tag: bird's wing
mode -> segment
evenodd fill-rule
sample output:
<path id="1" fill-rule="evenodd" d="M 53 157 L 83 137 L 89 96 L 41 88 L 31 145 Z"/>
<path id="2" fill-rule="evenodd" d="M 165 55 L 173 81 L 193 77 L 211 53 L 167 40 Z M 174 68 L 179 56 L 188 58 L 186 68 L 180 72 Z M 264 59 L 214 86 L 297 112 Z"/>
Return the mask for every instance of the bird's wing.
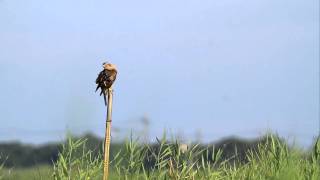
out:
<path id="1" fill-rule="evenodd" d="M 103 78 L 104 72 L 105 71 L 101 71 L 98 76 L 96 80 L 96 84 L 100 83 Z"/>
<path id="2" fill-rule="evenodd" d="M 97 87 L 96 88 L 96 92 L 100 87 L 102 91 L 103 86 L 103 82 L 105 78 L 105 74 L 104 70 L 100 72 L 96 80 Z"/>
<path id="3" fill-rule="evenodd" d="M 96 81 L 97 86 L 95 91 L 96 91 L 101 87 L 99 81 L 100 83 L 101 75 L 102 77 L 102 72 L 100 72 L 98 76 L 98 78 L 97 76 L 95 83 Z"/>

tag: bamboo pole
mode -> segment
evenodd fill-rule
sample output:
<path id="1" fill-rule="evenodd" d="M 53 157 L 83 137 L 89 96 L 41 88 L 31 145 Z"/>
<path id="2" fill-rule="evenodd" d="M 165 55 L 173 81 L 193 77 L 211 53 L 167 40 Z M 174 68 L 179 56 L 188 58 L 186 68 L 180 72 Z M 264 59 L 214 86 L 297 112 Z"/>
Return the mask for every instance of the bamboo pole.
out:
<path id="1" fill-rule="evenodd" d="M 104 171 L 103 180 L 108 180 L 109 170 L 109 159 L 110 149 L 111 131 L 112 111 L 113 92 L 112 88 L 110 88 L 106 91 L 108 91 L 108 97 L 107 110 L 106 127 L 105 137 L 104 148 Z"/>

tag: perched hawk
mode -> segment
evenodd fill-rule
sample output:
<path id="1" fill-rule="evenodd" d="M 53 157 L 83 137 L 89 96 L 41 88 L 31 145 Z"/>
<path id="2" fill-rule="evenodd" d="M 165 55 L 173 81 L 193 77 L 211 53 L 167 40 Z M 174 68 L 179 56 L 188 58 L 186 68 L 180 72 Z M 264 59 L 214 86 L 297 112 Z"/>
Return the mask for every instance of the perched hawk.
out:
<path id="1" fill-rule="evenodd" d="M 116 79 L 117 74 L 117 70 L 115 65 L 110 63 L 105 62 L 104 64 L 103 62 L 103 68 L 104 68 L 99 74 L 96 80 L 96 82 L 97 86 L 96 91 L 100 88 L 101 88 L 100 97 L 103 93 L 104 96 L 104 100 L 106 106 L 107 105 L 106 96 L 108 94 L 108 90 L 112 85 Z"/>

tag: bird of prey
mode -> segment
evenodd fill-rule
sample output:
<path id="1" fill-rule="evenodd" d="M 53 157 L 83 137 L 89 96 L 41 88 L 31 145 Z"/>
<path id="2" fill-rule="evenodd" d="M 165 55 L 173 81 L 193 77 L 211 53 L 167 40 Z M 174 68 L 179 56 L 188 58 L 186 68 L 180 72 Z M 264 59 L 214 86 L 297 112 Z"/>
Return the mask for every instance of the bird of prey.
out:
<path id="1" fill-rule="evenodd" d="M 111 88 L 112 85 L 116 79 L 117 74 L 117 70 L 115 65 L 107 62 L 106 62 L 104 63 L 103 64 L 103 69 L 99 74 L 96 80 L 96 82 L 97 86 L 96 91 L 100 88 L 101 89 L 100 96 L 103 94 L 104 98 L 105 105 L 107 105 L 106 96 L 108 93 L 108 89 Z"/>

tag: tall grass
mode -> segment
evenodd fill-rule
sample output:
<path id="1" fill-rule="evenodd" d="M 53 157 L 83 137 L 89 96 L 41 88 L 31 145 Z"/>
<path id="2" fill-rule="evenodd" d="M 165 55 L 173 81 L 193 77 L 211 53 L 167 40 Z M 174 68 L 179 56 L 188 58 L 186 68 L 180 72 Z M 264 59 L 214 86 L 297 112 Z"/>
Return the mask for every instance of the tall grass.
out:
<path id="1" fill-rule="evenodd" d="M 102 159 L 100 155 L 93 157 L 93 152 L 86 148 L 86 139 L 82 139 L 74 140 L 71 138 L 69 138 L 66 144 L 63 145 L 63 148 L 58 157 L 58 161 L 54 164 L 53 177 L 55 180 L 78 179 L 76 180 L 87 179 L 92 179 L 93 177 L 101 179 Z"/>
<path id="2" fill-rule="evenodd" d="M 258 148 L 249 150 L 246 154 L 246 161 L 243 162 L 238 159 L 236 149 L 234 156 L 227 159 L 221 159 L 222 151 L 213 147 L 201 147 L 196 144 L 192 145 L 185 151 L 180 148 L 180 142 L 176 141 L 168 141 L 165 136 L 160 139 L 157 139 L 157 143 L 152 145 L 148 144 L 142 144 L 132 138 L 128 140 L 117 154 L 112 158 L 111 165 L 111 175 L 110 179 L 138 180 L 142 179 L 149 180 L 156 180 L 160 179 L 167 180 L 180 180 L 184 179 L 188 180 L 227 179 L 293 179 L 317 180 L 320 179 L 320 142 L 319 137 L 316 141 L 312 152 L 307 153 L 295 148 L 290 148 L 277 137 L 269 135 L 265 142 L 259 144 Z M 54 171 L 53 176 L 55 180 L 74 179 L 102 179 L 102 156 L 93 157 L 91 151 L 85 148 L 85 140 L 74 140 L 70 139 L 64 147 L 62 151 L 59 155 L 59 159 L 54 165 Z"/>
<path id="3" fill-rule="evenodd" d="M 4 162 L 0 164 L 0 179 L 3 179 L 2 171 L 4 166 Z M 2 162 L 3 156 L 2 158 L 2 154 L 0 154 L 0 162 Z"/>

